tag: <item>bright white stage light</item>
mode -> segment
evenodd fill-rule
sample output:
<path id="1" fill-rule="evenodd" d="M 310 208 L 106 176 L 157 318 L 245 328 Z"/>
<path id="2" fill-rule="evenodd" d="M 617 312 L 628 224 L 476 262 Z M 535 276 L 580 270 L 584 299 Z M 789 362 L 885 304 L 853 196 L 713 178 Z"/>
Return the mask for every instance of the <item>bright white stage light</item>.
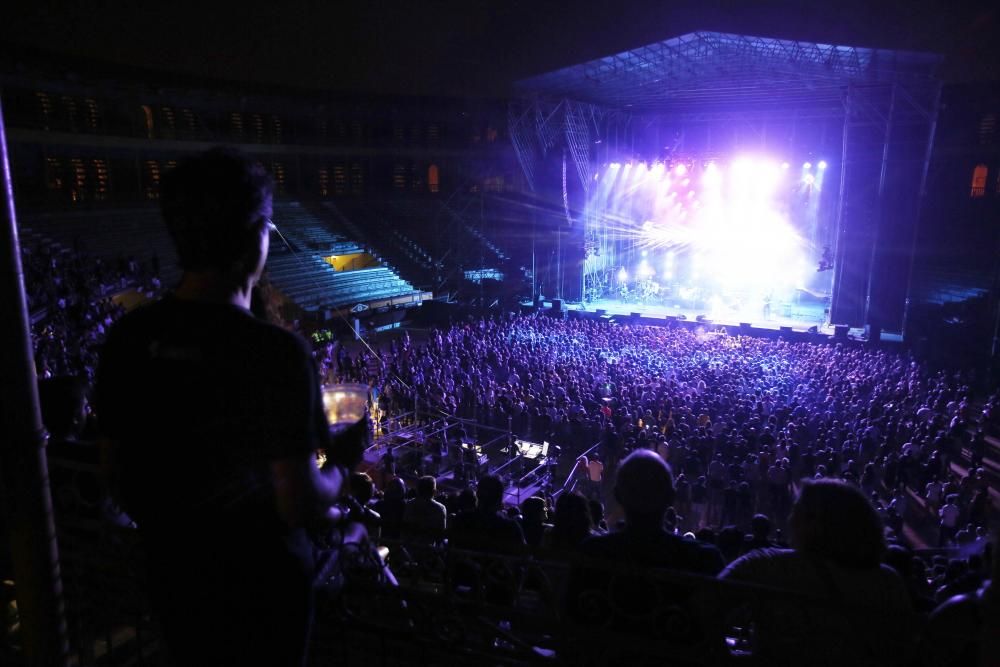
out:
<path id="1" fill-rule="evenodd" d="M 803 169 L 807 169 L 805 170 L 811 169 L 812 165 L 811 162 L 805 162 L 803 165 Z"/>
<path id="2" fill-rule="evenodd" d="M 750 308 L 766 294 L 773 294 L 773 299 L 785 299 L 794 288 L 809 283 L 814 271 L 801 271 L 800 264 L 807 255 L 805 244 L 789 209 L 789 199 L 801 187 L 818 188 L 824 178 L 818 162 L 808 167 L 794 180 L 786 175 L 790 163 L 761 154 L 738 156 L 723 163 L 699 162 L 695 173 L 684 163 L 665 164 L 663 176 L 652 181 L 629 177 L 628 183 L 620 183 L 623 193 L 639 195 L 634 204 L 645 223 L 623 228 L 622 232 L 635 234 L 649 252 L 643 253 L 643 261 L 633 264 L 631 280 L 640 280 L 654 274 L 661 280 L 676 282 L 679 288 L 695 289 L 706 299 L 714 294 L 723 296 L 726 309 L 736 302 L 742 303 L 741 308 Z M 619 264 L 618 280 L 623 283 L 629 280 L 628 273 Z M 658 172 L 660 164 L 652 163 L 651 169 Z M 659 261 L 659 271 L 653 270 Z"/>
<path id="3" fill-rule="evenodd" d="M 817 166 L 818 166 L 818 169 L 822 170 L 827 168 L 827 163 L 824 161 L 820 161 Z"/>
<path id="4" fill-rule="evenodd" d="M 643 250 L 641 253 L 642 258 L 643 257 L 647 257 L 648 252 L 647 250 Z"/>
<path id="5" fill-rule="evenodd" d="M 707 189 L 718 188 L 722 182 L 722 174 L 720 169 L 713 163 L 709 163 L 703 172 L 701 182 L 703 187 Z"/>
<path id="6" fill-rule="evenodd" d="M 746 157 L 737 157 L 732 163 L 731 167 L 733 171 L 740 172 L 744 172 L 748 171 L 752 168 L 753 164 L 750 158 Z"/>

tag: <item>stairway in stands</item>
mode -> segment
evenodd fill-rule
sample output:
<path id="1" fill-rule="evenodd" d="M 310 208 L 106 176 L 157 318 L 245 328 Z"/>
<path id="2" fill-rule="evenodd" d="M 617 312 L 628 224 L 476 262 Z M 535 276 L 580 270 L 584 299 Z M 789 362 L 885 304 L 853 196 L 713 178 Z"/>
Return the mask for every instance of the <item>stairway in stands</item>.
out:
<path id="1" fill-rule="evenodd" d="M 329 222 L 313 209 L 295 201 L 284 201 L 274 203 L 273 220 L 290 247 L 276 238 L 272 242 L 267 267 L 271 282 L 287 297 L 308 312 L 318 312 L 420 294 L 410 283 L 403 279 L 390 268 L 370 259 L 363 245 L 335 231 Z M 357 255 L 361 266 L 338 271 L 325 261 L 324 257 Z"/>
<path id="2" fill-rule="evenodd" d="M 424 289 L 432 290 L 436 287 L 435 280 L 439 266 L 432 256 L 433 251 L 414 239 L 412 230 L 404 216 L 393 216 L 387 212 L 381 202 L 353 199 L 334 202 L 326 202 L 322 205 L 332 216 L 335 224 L 355 238 L 364 240 L 370 252 L 416 285 Z"/>

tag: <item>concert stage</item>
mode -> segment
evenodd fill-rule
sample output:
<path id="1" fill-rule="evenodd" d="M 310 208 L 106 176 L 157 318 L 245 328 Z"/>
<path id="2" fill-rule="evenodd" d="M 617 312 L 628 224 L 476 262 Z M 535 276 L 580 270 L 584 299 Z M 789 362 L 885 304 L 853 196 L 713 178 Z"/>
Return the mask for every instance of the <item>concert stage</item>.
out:
<path id="1" fill-rule="evenodd" d="M 934 77 L 941 56 L 701 31 L 536 75 L 514 83 L 522 99 L 509 108 L 509 134 L 527 185 L 542 203 L 524 212 L 532 221 L 532 294 L 551 294 L 617 315 L 706 317 L 726 326 L 747 322 L 763 333 L 786 327 L 830 333 L 829 322 L 877 331 L 903 331 L 913 296 L 914 243 L 940 99 L 940 82 Z"/>
<path id="2" fill-rule="evenodd" d="M 819 340 L 835 338 L 837 331 L 835 326 L 826 321 L 825 309 L 821 303 L 778 304 L 774 307 L 770 317 L 766 319 L 761 311 L 757 316 L 747 311 L 730 310 L 711 313 L 707 310 L 623 301 L 615 299 L 600 299 L 586 304 L 562 302 L 559 309 L 571 318 L 581 317 L 592 319 L 602 317 L 644 325 L 663 325 L 673 323 L 690 327 L 702 326 L 715 328 L 724 327 L 734 333 L 768 337 L 776 335 L 791 336 L 799 340 Z M 847 328 L 843 340 L 868 341 L 863 328 Z M 879 340 L 883 343 L 902 343 L 901 334 L 882 331 Z M 551 313 L 557 312 L 552 301 L 540 301 L 541 306 Z M 522 309 L 525 313 L 533 308 L 530 302 L 521 302 Z"/>
<path id="3" fill-rule="evenodd" d="M 806 331 L 815 326 L 818 332 L 832 335 L 835 329 L 828 322 L 824 307 L 821 303 L 775 304 L 769 317 L 760 308 L 748 309 L 726 308 L 717 310 L 686 308 L 682 306 L 622 301 L 618 299 L 601 299 L 584 304 L 564 304 L 567 310 L 583 310 L 591 312 L 606 311 L 602 314 L 614 316 L 628 316 L 636 312 L 645 318 L 664 319 L 669 316 L 696 322 L 700 315 L 716 326 L 738 326 L 742 323 L 748 323 L 755 328 L 775 330 L 779 330 L 783 327 L 789 327 L 797 331 Z"/>

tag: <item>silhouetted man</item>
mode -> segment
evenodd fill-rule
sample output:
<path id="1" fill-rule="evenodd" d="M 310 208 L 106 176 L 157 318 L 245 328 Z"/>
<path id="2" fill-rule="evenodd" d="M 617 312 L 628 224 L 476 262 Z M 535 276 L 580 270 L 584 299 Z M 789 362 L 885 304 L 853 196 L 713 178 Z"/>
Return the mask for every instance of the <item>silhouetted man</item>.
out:
<path id="1" fill-rule="evenodd" d="M 139 526 L 148 562 L 151 600 L 161 622 L 170 660 L 179 665 L 300 665 L 304 660 L 312 612 L 312 549 L 303 525 L 324 514 L 338 494 L 347 470 L 359 458 L 362 424 L 331 448 L 319 390 L 318 372 L 305 342 L 292 333 L 255 319 L 250 312 L 251 292 L 261 275 L 268 255 L 273 181 L 260 165 L 233 151 L 217 149 L 185 160 L 163 178 L 161 208 L 184 272 L 178 288 L 165 299 L 127 314 L 111 332 L 102 355 L 97 388 L 98 415 L 104 435 L 111 441 L 113 482 L 122 505 Z M 315 450 L 326 449 L 333 469 L 321 474 L 315 465 Z"/>

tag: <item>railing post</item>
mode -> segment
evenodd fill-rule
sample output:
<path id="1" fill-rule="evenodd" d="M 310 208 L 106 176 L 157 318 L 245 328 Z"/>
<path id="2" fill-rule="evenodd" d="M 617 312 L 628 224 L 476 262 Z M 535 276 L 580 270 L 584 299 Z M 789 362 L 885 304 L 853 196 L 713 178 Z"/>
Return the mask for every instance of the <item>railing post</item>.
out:
<path id="1" fill-rule="evenodd" d="M 0 506 L 8 529 L 16 583 L 16 591 L 26 665 L 68 665 L 68 647 L 59 562 L 45 454 L 45 437 L 39 409 L 37 385 L 16 220 L 12 182 L 2 109 L 0 102 L 0 179 L 2 206 L 0 227 L 0 300 L 7 312 L 0 320 L 0 340 L 8 341 L 0 346 L 0 428 L 4 441 L 0 449 Z"/>

